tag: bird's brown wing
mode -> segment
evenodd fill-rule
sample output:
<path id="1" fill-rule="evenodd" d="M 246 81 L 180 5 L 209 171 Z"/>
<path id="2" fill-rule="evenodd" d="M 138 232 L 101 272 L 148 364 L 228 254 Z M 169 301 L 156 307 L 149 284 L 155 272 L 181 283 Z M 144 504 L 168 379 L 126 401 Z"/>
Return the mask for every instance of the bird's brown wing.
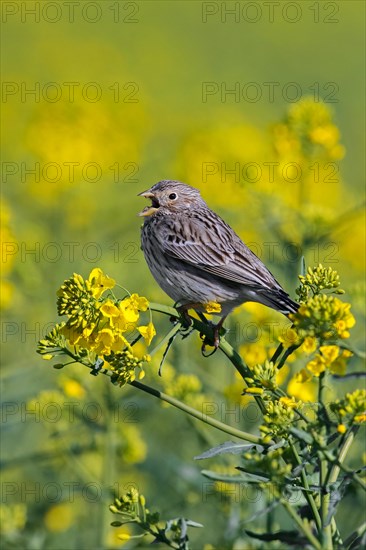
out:
<path id="1" fill-rule="evenodd" d="M 164 222 L 158 225 L 156 229 L 159 234 L 158 241 L 162 248 L 164 253 L 188 263 L 194 265 L 198 268 L 231 282 L 248 285 L 254 288 L 273 288 L 282 290 L 279 284 L 258 257 L 248 248 L 228 225 L 210 210 L 208 214 L 197 212 L 193 215 L 186 217 L 181 216 L 172 218 L 165 217 Z"/>

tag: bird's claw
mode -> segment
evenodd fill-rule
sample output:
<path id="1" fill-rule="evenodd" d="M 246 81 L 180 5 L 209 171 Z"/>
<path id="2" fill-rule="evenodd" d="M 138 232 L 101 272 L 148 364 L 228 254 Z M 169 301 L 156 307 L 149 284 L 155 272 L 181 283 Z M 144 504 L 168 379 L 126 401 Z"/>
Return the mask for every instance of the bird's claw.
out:
<path id="1" fill-rule="evenodd" d="M 219 331 L 214 330 L 214 334 L 212 339 L 206 335 L 200 334 L 201 339 L 203 340 L 201 348 L 201 352 L 204 357 L 209 357 L 213 355 L 217 350 L 219 346 L 220 342 L 220 338 L 218 332 Z M 213 348 L 212 352 L 206 353 L 206 346 L 214 347 Z"/>

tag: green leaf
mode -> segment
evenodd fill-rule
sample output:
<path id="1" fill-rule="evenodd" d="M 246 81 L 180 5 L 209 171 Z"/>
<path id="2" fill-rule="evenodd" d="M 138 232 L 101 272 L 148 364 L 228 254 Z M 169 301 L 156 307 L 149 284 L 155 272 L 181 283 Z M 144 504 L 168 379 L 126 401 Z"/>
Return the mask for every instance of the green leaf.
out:
<path id="1" fill-rule="evenodd" d="M 347 487 L 351 482 L 351 478 L 343 477 L 342 481 L 333 485 L 334 488 L 330 492 L 328 513 L 324 525 L 325 527 L 329 525 L 336 511 L 339 504 L 343 498 Z"/>
<path id="2" fill-rule="evenodd" d="M 218 455 L 225 454 L 240 454 L 248 451 L 254 447 L 256 447 L 259 453 L 263 452 L 264 448 L 263 446 L 252 444 L 247 444 L 237 443 L 230 441 L 228 441 L 223 443 L 216 447 L 210 449 L 206 451 L 200 455 L 194 457 L 195 460 L 199 460 L 213 457 Z"/>
<path id="3" fill-rule="evenodd" d="M 243 467 L 237 465 L 236 469 L 240 471 L 244 472 L 243 477 L 243 479 L 246 478 L 252 482 L 261 482 L 270 481 L 269 477 L 263 475 L 262 472 L 253 472 L 248 470 Z"/>
<path id="4" fill-rule="evenodd" d="M 314 440 L 312 436 L 307 432 L 301 429 L 295 428 L 290 428 L 288 431 L 298 439 L 308 444 L 313 444 Z"/>
<path id="5" fill-rule="evenodd" d="M 259 483 L 269 481 L 269 478 L 260 475 L 244 472 L 246 473 L 239 476 L 233 476 L 222 474 L 208 470 L 202 470 L 201 474 L 207 478 L 228 483 L 241 483 L 245 482 L 250 483 Z M 238 470 L 241 470 L 241 467 L 237 467 Z"/>
<path id="6" fill-rule="evenodd" d="M 245 529 L 246 534 L 252 538 L 264 541 L 275 541 L 277 540 L 282 542 L 291 544 L 292 547 L 296 540 L 296 545 L 305 544 L 308 542 L 306 538 L 301 536 L 298 531 L 279 531 L 275 533 L 256 533 Z"/>
<path id="7" fill-rule="evenodd" d="M 196 528 L 203 528 L 203 525 L 197 522 L 195 522 L 191 520 L 186 520 L 187 527 L 188 526 Z"/>
<path id="8" fill-rule="evenodd" d="M 242 483 L 243 481 L 243 476 L 232 476 L 221 474 L 208 470 L 202 470 L 201 473 L 205 478 L 211 479 L 215 481 L 220 481 L 228 483 Z"/>
<path id="9" fill-rule="evenodd" d="M 281 439 L 280 441 L 272 445 L 267 448 L 267 452 L 269 452 L 279 449 L 277 448 L 281 448 L 287 443 L 285 439 Z"/>
<path id="10" fill-rule="evenodd" d="M 304 276 L 306 275 L 306 265 L 305 258 L 306 257 L 302 256 L 300 262 L 301 263 L 300 270 L 301 275 Z"/>

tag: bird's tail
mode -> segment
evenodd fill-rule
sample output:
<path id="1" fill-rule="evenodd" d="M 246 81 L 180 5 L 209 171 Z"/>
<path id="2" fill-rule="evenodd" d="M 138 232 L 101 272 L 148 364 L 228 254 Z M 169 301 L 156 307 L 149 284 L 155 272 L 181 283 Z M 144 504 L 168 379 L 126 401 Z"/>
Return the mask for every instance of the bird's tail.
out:
<path id="1" fill-rule="evenodd" d="M 291 313 L 296 313 L 299 307 L 299 304 L 293 300 L 291 298 L 285 291 L 278 289 L 270 291 L 263 293 L 263 304 L 276 310 L 287 316 Z"/>

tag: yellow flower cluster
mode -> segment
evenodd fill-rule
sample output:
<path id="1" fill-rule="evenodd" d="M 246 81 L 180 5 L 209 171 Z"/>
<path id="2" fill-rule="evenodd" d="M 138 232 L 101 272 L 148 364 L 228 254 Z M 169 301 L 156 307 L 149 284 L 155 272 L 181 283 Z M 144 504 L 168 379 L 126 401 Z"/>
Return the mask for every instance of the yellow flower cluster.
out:
<path id="1" fill-rule="evenodd" d="M 347 393 L 344 398 L 331 404 L 331 409 L 337 416 L 339 422 L 338 429 L 339 433 L 344 433 L 346 430 L 346 426 L 351 427 L 352 425 L 359 424 L 366 422 L 366 389 L 358 389 L 351 393 Z"/>
<path id="2" fill-rule="evenodd" d="M 141 380 L 145 375 L 143 368 L 143 363 L 150 361 L 150 355 L 145 355 L 141 358 L 135 356 L 130 345 L 126 343 L 127 349 L 116 353 L 112 352 L 110 354 L 104 355 L 105 361 L 103 366 L 114 372 L 115 376 L 114 380 L 122 386 L 135 380 L 136 376 L 135 370 L 138 369 L 140 370 L 138 377 Z"/>
<path id="3" fill-rule="evenodd" d="M 344 350 L 341 352 L 340 348 L 336 345 L 327 345 L 325 346 L 320 346 L 319 350 L 314 359 L 307 363 L 306 368 L 313 375 L 317 377 L 327 369 L 333 374 L 344 375 L 346 371 L 346 360 L 354 354 L 348 350 Z M 297 380 L 301 382 L 300 377 L 306 381 L 306 376 L 303 371 L 301 371 Z"/>
<path id="4" fill-rule="evenodd" d="M 117 498 L 115 498 L 113 504 L 109 506 L 110 511 L 121 516 L 123 521 L 142 523 L 145 528 L 147 524 L 153 525 L 157 524 L 159 520 L 159 513 L 151 513 L 146 507 L 146 498 L 135 488 L 133 487 L 123 495 Z M 123 536 L 122 536 L 122 540 L 129 540 Z"/>
<path id="5" fill-rule="evenodd" d="M 115 499 L 114 504 L 110 506 L 110 510 L 114 513 L 121 513 L 132 517 L 136 517 L 137 513 L 136 508 L 139 503 L 140 497 L 138 490 L 136 488 L 132 487 L 128 492 L 118 498 Z"/>
<path id="6" fill-rule="evenodd" d="M 143 363 L 151 359 L 148 355 L 138 356 L 134 354 L 133 349 L 128 339 L 134 333 L 143 337 L 148 346 L 156 333 L 152 321 L 145 325 L 139 325 L 140 313 L 148 310 L 148 300 L 135 293 L 120 300 L 115 298 L 111 291 L 115 286 L 115 281 L 103 273 L 101 269 L 94 268 L 87 279 L 76 273 L 69 279 L 65 281 L 57 293 L 58 297 L 57 304 L 59 314 L 68 316 L 67 322 L 56 326 L 39 344 L 38 351 L 43 355 L 44 359 L 52 359 L 54 355 L 66 353 L 75 359 L 90 358 L 90 353 L 96 358 L 101 356 L 105 359 L 99 366 L 103 365 L 115 373 L 117 382 L 122 385 L 135 380 L 135 368 L 140 369 L 139 378 L 144 377 Z"/>
<path id="7" fill-rule="evenodd" d="M 70 317 L 61 332 L 70 343 L 94 352 L 98 355 L 105 355 L 122 351 L 129 343 L 124 335 L 137 329 L 149 345 L 155 333 L 154 325 L 150 322 L 147 326 L 138 326 L 140 311 L 146 311 L 148 307 L 147 299 L 134 294 L 121 300 L 102 296 L 106 290 L 112 289 L 115 285 L 115 281 L 104 274 L 99 268 L 94 268 L 90 274 L 88 280 L 84 280 L 81 275 L 75 274 L 63 284 L 58 292 L 58 313 Z M 130 358 L 126 356 L 126 360 Z"/>
<path id="8" fill-rule="evenodd" d="M 329 290 L 331 289 L 337 294 L 344 294 L 344 290 L 339 288 L 340 284 L 339 274 L 330 267 L 326 268 L 321 264 L 313 268 L 308 267 L 307 272 L 304 276 L 300 274 L 299 278 L 301 285 L 296 291 L 299 296 L 299 301 L 306 301 L 310 292 L 314 295 L 325 289 Z"/>
<path id="9" fill-rule="evenodd" d="M 295 159 L 296 156 L 300 162 L 304 158 L 325 158 L 331 160 L 337 160 L 343 158 L 344 154 L 344 147 L 339 143 L 340 133 L 337 127 L 332 121 L 332 114 L 328 106 L 324 103 L 316 102 L 311 98 L 304 98 L 291 106 L 284 122 L 276 125 L 274 128 L 274 141 L 277 154 L 281 157 Z"/>
<path id="10" fill-rule="evenodd" d="M 272 437 L 277 435 L 285 437 L 288 435 L 288 428 L 290 424 L 292 424 L 295 419 L 295 415 L 294 408 L 301 408 L 302 404 L 300 401 L 296 401 L 294 397 L 291 398 L 287 397 L 283 397 L 278 400 L 266 402 L 266 411 L 263 417 L 264 423 L 260 428 L 260 430 L 264 437 L 264 442 Z"/>
<path id="11" fill-rule="evenodd" d="M 278 371 L 274 364 L 267 360 L 262 364 L 258 364 L 251 368 L 252 374 L 253 372 L 253 377 L 248 377 L 244 380 L 251 386 L 254 385 L 264 389 L 275 390 L 278 386 L 277 381 L 277 377 Z M 251 393 L 247 390 L 254 389 L 255 388 L 248 388 L 245 393 Z"/>
<path id="12" fill-rule="evenodd" d="M 308 299 L 307 304 L 302 304 L 296 313 L 290 315 L 290 319 L 292 320 L 296 330 L 302 340 L 309 336 L 319 339 L 320 343 L 331 341 L 335 341 L 339 338 L 344 339 L 350 336 L 349 329 L 355 325 L 355 319 L 350 310 L 351 304 L 343 302 L 333 295 L 318 294 Z"/>

